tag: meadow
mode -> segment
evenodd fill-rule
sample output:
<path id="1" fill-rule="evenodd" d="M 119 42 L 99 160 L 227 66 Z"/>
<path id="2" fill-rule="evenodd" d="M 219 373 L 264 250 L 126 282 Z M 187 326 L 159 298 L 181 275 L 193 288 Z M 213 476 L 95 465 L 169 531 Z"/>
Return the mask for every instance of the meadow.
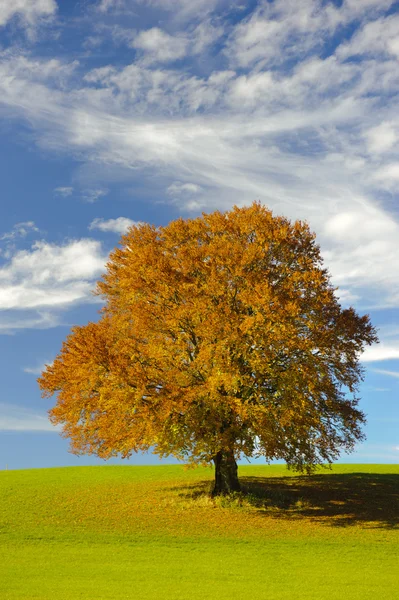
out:
<path id="1" fill-rule="evenodd" d="M 244 493 L 228 498 L 209 498 L 214 471 L 210 468 L 185 469 L 181 466 L 111 466 L 0 471 L 0 599 L 5 600 L 128 600 L 205 600 L 209 598 L 240 600 L 366 600 L 370 599 L 393 600 L 398 598 L 399 546 L 398 515 L 399 465 L 335 465 L 331 471 L 322 469 L 312 476 L 292 474 L 283 466 L 239 466 L 239 474 Z"/>

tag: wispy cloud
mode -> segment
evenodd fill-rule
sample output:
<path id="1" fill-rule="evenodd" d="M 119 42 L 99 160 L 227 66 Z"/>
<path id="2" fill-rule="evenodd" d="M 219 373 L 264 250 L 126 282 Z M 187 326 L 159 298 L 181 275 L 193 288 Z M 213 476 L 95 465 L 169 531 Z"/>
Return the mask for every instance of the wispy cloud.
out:
<path id="1" fill-rule="evenodd" d="M 382 56 L 391 57 L 389 56 L 399 57 L 399 43 L 397 35 L 399 24 L 399 16 L 396 14 L 390 16 L 380 18 L 364 24 L 352 37 L 349 42 L 341 44 L 336 54 L 341 58 L 345 58 L 357 56 Z"/>
<path id="2" fill-rule="evenodd" d="M 175 203 L 179 205 L 184 201 L 186 210 L 193 211 L 200 209 L 202 204 L 201 197 L 203 197 L 203 188 L 197 184 L 189 182 L 184 183 L 177 181 L 168 186 L 166 193 Z M 198 202 L 196 198 L 200 199 Z"/>
<path id="3" fill-rule="evenodd" d="M 379 369 L 371 369 L 373 372 L 389 376 L 389 377 L 398 378 L 399 380 L 399 371 L 394 371 Z"/>
<path id="4" fill-rule="evenodd" d="M 100 0 L 99 4 L 97 6 L 97 10 L 103 13 L 107 13 L 108 11 L 121 9 L 127 6 L 127 4 L 126 0 Z"/>
<path id="5" fill-rule="evenodd" d="M 72 196 L 74 189 L 73 187 L 66 186 L 68 187 L 58 187 L 54 189 L 54 193 L 59 196 L 66 197 Z"/>
<path id="6" fill-rule="evenodd" d="M 29 374 L 40 375 L 46 367 L 47 366 L 52 364 L 52 362 L 50 361 L 46 361 L 36 366 L 30 367 L 25 367 L 24 366 L 23 371 Z"/>
<path id="7" fill-rule="evenodd" d="M 113 219 L 105 220 L 101 218 L 97 218 L 93 220 L 90 224 L 88 228 L 90 230 L 97 229 L 104 232 L 109 232 L 121 234 L 125 233 L 131 226 L 140 224 L 140 221 L 135 221 L 125 217 L 120 217 Z"/>
<path id="8" fill-rule="evenodd" d="M 322 3 L 315 0 L 302 0 L 299 4 L 293 0 L 275 0 L 271 2 L 261 0 L 253 12 L 235 27 L 227 43 L 225 51 L 234 66 L 246 67 L 255 65 L 259 68 L 283 63 L 293 59 L 297 56 L 317 51 L 323 45 L 323 41 L 333 35 L 338 28 L 363 18 L 372 18 L 381 13 L 392 5 L 394 0 L 369 0 L 358 2 L 351 0 L 344 0 L 341 7 L 337 7 L 335 3 Z"/>
<path id="9" fill-rule="evenodd" d="M 55 14 L 57 10 L 57 5 L 55 0 L 2 0 L 0 3 L 0 27 L 6 25 L 12 18 L 17 18 L 22 26 L 30 28 L 36 26 L 41 19 Z"/>
<path id="10" fill-rule="evenodd" d="M 194 183 L 187 183 L 175 182 L 167 188 L 167 193 L 172 196 L 174 195 L 189 194 L 196 194 L 202 191 L 202 187 Z"/>
<path id="11" fill-rule="evenodd" d="M 60 426 L 53 426 L 45 415 L 36 412 L 22 406 L 17 406 L 12 404 L 0 403 L 0 431 L 41 432 L 60 432 Z"/>
<path id="12" fill-rule="evenodd" d="M 137 0 L 134 3 L 130 0 L 101 0 L 97 6 L 97 10 L 103 13 L 116 12 L 136 14 L 137 8 L 141 5 L 161 11 L 172 13 L 172 18 L 177 21 L 185 21 L 193 18 L 204 17 L 214 10 L 219 5 L 226 4 L 226 0 L 195 0 L 195 3 L 191 0 Z"/>
<path id="13" fill-rule="evenodd" d="M 223 35 L 223 27 L 213 25 L 211 21 L 204 21 L 187 32 L 172 35 L 158 27 L 153 27 L 147 30 L 141 31 L 134 35 L 129 45 L 139 51 L 142 65 L 162 64 L 171 63 L 180 60 L 189 55 L 197 55 L 203 52 Z"/>
<path id="14" fill-rule="evenodd" d="M 148 30 L 139 32 L 132 42 L 132 47 L 142 51 L 146 65 L 157 62 L 165 63 L 175 61 L 184 57 L 187 51 L 188 43 L 188 38 L 184 36 L 173 36 L 157 27 Z"/>
<path id="15" fill-rule="evenodd" d="M 61 325 L 60 315 L 54 310 L 30 310 L 26 311 L 22 310 L 14 310 L 8 311 L 4 310 L 0 310 L 0 335 L 12 335 L 22 330 L 31 329 L 48 329 Z"/>
<path id="16" fill-rule="evenodd" d="M 107 195 L 109 190 L 107 189 L 102 188 L 98 188 L 96 189 L 88 189 L 83 192 L 82 197 L 83 200 L 89 203 L 93 203 L 95 202 L 101 198 Z"/>
<path id="17" fill-rule="evenodd" d="M 9 241 L 14 240 L 18 238 L 22 238 L 27 237 L 28 233 L 39 232 L 39 229 L 35 225 L 34 221 L 27 221 L 25 222 L 17 223 L 12 229 L 11 231 L 4 233 L 0 235 L 0 241 L 6 240 Z"/>

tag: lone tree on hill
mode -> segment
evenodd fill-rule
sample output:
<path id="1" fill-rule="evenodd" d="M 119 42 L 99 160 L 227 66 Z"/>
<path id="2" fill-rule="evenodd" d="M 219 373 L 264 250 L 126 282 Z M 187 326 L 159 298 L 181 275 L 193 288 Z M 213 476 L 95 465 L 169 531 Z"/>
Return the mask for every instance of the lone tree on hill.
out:
<path id="1" fill-rule="evenodd" d="M 368 316 L 359 316 L 353 308 L 343 310 L 336 298 L 313 234 L 306 223 L 276 217 L 258 202 L 247 207 L 185 220 L 181 218 L 161 228 L 145 224 L 132 226 L 111 255 L 104 275 L 95 292 L 106 300 L 99 322 L 73 328 L 53 364 L 47 366 L 38 381 L 45 398 L 58 393 L 56 405 L 48 412 L 53 423 L 63 425 L 63 436 L 71 439 L 71 452 L 95 454 L 103 458 L 152 449 L 162 457 L 169 455 L 197 464 L 215 464 L 214 495 L 240 490 L 236 460 L 241 456 L 264 456 L 266 460 L 284 459 L 290 468 L 311 473 L 316 465 L 337 459 L 340 450 L 350 451 L 364 437 L 360 428 L 366 417 L 358 408 L 357 390 L 364 373 L 358 359 L 365 346 L 379 341 Z"/>

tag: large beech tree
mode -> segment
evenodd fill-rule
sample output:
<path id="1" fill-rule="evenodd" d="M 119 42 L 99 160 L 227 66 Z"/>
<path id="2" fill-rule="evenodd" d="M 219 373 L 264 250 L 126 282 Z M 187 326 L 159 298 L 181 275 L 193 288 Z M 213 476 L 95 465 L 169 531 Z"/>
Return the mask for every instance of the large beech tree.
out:
<path id="1" fill-rule="evenodd" d="M 71 440 L 71 452 L 95 454 L 103 458 L 119 455 L 126 458 L 134 451 L 152 450 L 161 456 L 172 455 L 189 463 L 215 464 L 214 495 L 240 490 L 236 461 L 238 457 L 264 456 L 266 460 L 284 459 L 289 467 L 309 473 L 319 463 L 332 463 L 342 450 L 350 451 L 363 436 L 361 427 L 366 419 L 358 407 L 357 391 L 364 374 L 358 360 L 365 346 L 379 341 L 368 316 L 359 316 L 353 308 L 342 309 L 336 297 L 313 234 L 306 223 L 275 216 L 258 202 L 251 206 L 185 220 L 181 218 L 163 227 L 142 224 L 131 227 L 112 254 L 96 291 L 106 302 L 98 322 L 73 328 L 53 364 L 47 366 L 38 381 L 45 397 L 57 394 L 57 403 L 49 412 L 52 423 L 63 425 L 63 435 Z"/>

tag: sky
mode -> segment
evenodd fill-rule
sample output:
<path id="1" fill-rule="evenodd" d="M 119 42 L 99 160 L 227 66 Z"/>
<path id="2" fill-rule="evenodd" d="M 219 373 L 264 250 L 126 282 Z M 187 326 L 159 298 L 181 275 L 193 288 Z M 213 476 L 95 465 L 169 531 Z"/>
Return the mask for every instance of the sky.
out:
<path id="1" fill-rule="evenodd" d="M 367 348 L 361 359 L 367 373 L 360 389 L 360 408 L 367 414 L 366 439 L 351 455 L 342 454 L 341 463 L 397 463 L 399 456 L 399 109 L 399 2 L 383 0 L 57 0 L 0 0 L 0 171 L 1 193 L 0 252 L 0 470 L 105 463 L 94 457 L 76 457 L 68 452 L 68 443 L 48 421 L 46 412 L 56 400 L 42 398 L 35 378 L 57 354 L 71 326 L 99 319 L 100 299 L 90 294 L 104 270 L 108 255 L 129 225 L 142 221 L 161 226 L 179 217 L 192 218 L 204 212 L 223 211 L 259 200 L 276 214 L 307 221 L 315 234 L 342 307 L 354 306 L 359 314 L 368 314 L 379 332 L 380 344 Z M 158 456 L 134 454 L 127 464 L 159 464 Z"/>

